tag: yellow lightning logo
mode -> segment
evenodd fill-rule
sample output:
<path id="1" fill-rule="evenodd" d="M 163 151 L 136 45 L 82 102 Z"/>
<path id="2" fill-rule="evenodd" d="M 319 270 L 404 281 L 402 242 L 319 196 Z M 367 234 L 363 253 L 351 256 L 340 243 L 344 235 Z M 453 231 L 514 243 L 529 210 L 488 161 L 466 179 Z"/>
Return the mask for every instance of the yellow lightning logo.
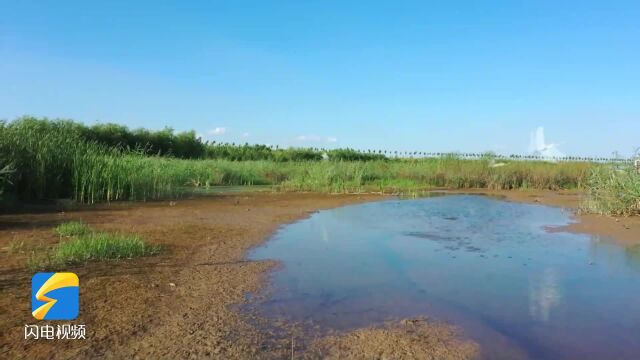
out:
<path id="1" fill-rule="evenodd" d="M 42 321 L 48 312 L 55 304 L 58 300 L 44 296 L 51 291 L 66 287 L 79 287 L 79 280 L 76 274 L 72 273 L 55 273 L 39 288 L 36 294 L 36 299 L 45 303 L 31 313 L 37 319 Z"/>

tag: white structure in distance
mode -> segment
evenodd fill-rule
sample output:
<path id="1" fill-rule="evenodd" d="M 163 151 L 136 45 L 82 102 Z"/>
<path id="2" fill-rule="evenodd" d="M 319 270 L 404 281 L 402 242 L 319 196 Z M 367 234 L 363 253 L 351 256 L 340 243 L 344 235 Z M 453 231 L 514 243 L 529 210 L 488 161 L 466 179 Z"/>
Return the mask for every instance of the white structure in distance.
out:
<path id="1" fill-rule="evenodd" d="M 533 155 L 542 158 L 546 160 L 551 160 L 560 159 L 566 155 L 557 148 L 557 144 L 546 144 L 544 134 L 544 128 L 540 126 L 535 130 L 537 131 L 531 133 L 530 136 L 529 152 Z"/>

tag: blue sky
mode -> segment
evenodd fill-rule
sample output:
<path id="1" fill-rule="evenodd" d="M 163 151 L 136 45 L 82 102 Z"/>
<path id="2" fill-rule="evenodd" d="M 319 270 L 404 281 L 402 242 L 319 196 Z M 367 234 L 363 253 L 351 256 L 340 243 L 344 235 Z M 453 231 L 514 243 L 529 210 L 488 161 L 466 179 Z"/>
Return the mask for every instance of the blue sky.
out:
<path id="1" fill-rule="evenodd" d="M 0 118 L 11 119 L 24 114 L 75 119 L 86 123 L 115 122 L 134 127 L 192 129 L 217 141 L 270 143 L 282 145 L 370 148 L 406 151 L 495 151 L 503 153 L 526 153 L 529 143 L 529 133 L 544 125 L 548 142 L 557 143 L 563 152 L 574 155 L 609 155 L 614 151 L 629 155 L 640 143 L 640 7 L 639 1 L 299 1 L 100 1 L 0 1 Z"/>

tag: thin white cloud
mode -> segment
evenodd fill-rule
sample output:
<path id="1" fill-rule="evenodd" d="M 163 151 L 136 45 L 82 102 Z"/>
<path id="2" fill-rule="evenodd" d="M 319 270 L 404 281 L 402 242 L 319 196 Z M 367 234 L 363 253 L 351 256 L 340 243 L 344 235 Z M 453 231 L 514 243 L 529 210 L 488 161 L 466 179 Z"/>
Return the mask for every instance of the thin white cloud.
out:
<path id="1" fill-rule="evenodd" d="M 226 133 L 227 131 L 228 130 L 224 127 L 216 127 L 216 128 L 209 130 L 208 133 L 210 135 L 222 135 Z"/>
<path id="2" fill-rule="evenodd" d="M 299 135 L 294 139 L 300 142 L 304 142 L 323 143 L 333 143 L 337 142 L 337 138 L 332 136 L 328 137 L 313 135 Z"/>
<path id="3" fill-rule="evenodd" d="M 243 138 L 247 138 L 251 136 L 250 135 L 248 132 L 244 132 L 242 135 Z"/>

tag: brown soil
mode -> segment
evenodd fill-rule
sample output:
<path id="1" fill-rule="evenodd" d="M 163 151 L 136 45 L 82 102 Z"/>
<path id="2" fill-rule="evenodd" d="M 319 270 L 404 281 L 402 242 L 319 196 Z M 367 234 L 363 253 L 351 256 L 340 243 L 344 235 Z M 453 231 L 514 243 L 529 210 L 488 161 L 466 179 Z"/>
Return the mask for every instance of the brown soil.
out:
<path id="1" fill-rule="evenodd" d="M 456 330 L 450 326 L 431 322 L 421 319 L 408 319 L 379 328 L 369 328 L 356 330 L 347 334 L 335 336 L 328 336 L 317 341 L 313 345 L 309 356 L 326 359 L 420 359 L 429 360 L 452 359 L 470 359 L 479 351 L 476 344 L 459 340 Z"/>
<path id="2" fill-rule="evenodd" d="M 457 336 L 454 329 L 446 325 L 422 321 L 406 321 L 381 327 L 361 329 L 348 333 L 322 337 L 305 349 L 295 327 L 273 324 L 273 332 L 254 326 L 259 321 L 238 310 L 236 305 L 244 302 L 246 293 L 260 291 L 266 276 L 276 263 L 265 261 L 246 261 L 245 254 L 248 249 L 261 243 L 281 225 L 303 218 L 315 210 L 382 198 L 374 195 L 340 195 L 259 193 L 227 195 L 180 201 L 173 203 L 165 202 L 105 205 L 63 212 L 0 216 L 0 358 L 209 358 L 232 359 L 265 358 L 306 358 L 386 358 L 463 359 L 472 357 L 478 346 Z M 23 326 L 38 323 L 30 314 L 30 278 L 33 273 L 24 267 L 29 254 L 41 252 L 60 241 L 51 229 L 61 222 L 79 219 L 97 229 L 138 233 L 150 243 L 161 244 L 165 250 L 160 256 L 124 261 L 96 263 L 65 269 L 78 273 L 81 283 L 81 312 L 75 324 L 87 324 L 87 340 L 24 340 Z M 571 230 L 592 232 L 612 237 L 627 243 L 638 242 L 640 225 L 637 219 L 614 219 L 603 217 L 579 216 L 585 222 L 570 226 Z M 493 192 L 513 200 L 574 207 L 580 195 L 557 193 Z"/>

